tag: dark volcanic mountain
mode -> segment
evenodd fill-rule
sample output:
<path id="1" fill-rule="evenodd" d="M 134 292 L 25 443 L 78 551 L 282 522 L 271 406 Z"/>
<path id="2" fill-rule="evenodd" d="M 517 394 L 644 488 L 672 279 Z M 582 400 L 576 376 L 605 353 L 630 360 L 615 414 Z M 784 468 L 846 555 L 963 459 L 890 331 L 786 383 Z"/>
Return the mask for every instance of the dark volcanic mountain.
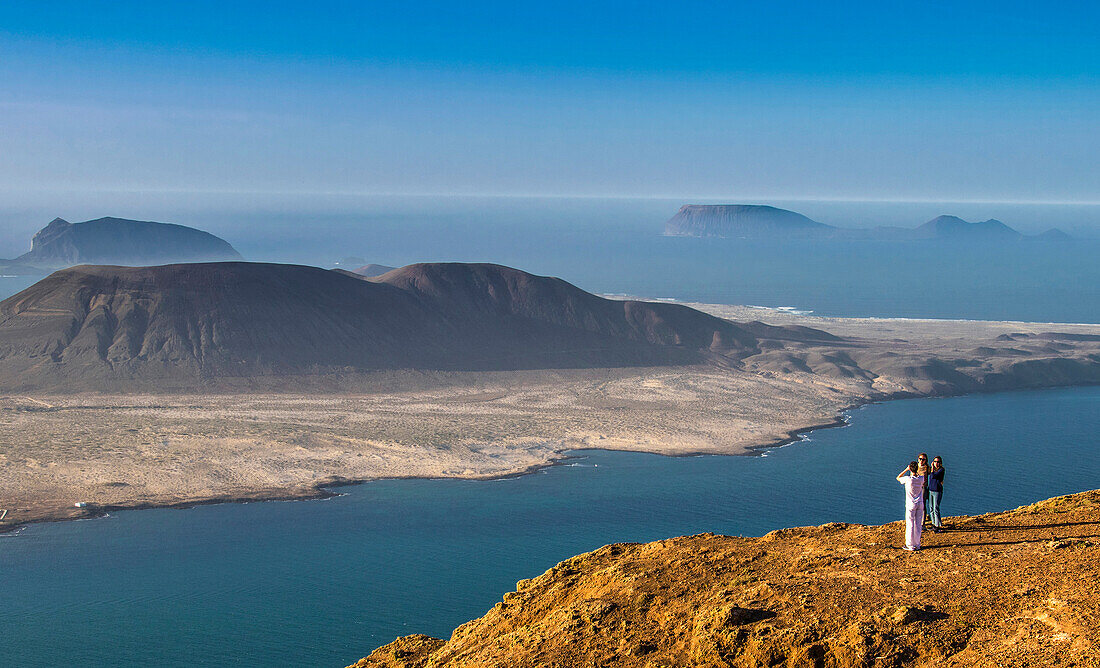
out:
<path id="1" fill-rule="evenodd" d="M 753 205 L 684 205 L 675 216 L 666 223 L 665 234 L 673 236 L 721 237 L 798 238 L 818 236 L 829 233 L 836 228 L 814 221 L 799 213 L 769 206 Z"/>
<path id="2" fill-rule="evenodd" d="M 376 264 L 364 264 L 350 272 L 360 276 L 369 277 L 379 276 L 393 270 L 396 268 L 391 266 Z"/>
<path id="3" fill-rule="evenodd" d="M 186 262 L 241 260 L 241 256 L 229 243 L 207 232 L 180 225 L 106 217 L 75 224 L 56 218 L 33 237 L 31 251 L 13 260 L 22 264 L 53 268 L 84 264 L 147 265 Z"/>
<path id="4" fill-rule="evenodd" d="M 412 265 L 372 279 L 305 266 L 246 263 L 212 263 L 151 267 L 81 266 L 59 271 L 0 304 L 0 389 L 101 389 L 281 386 L 274 379 L 291 376 L 335 379 L 359 372 L 384 369 L 485 370 L 636 366 L 697 363 L 707 360 L 732 362 L 760 351 L 759 337 L 796 341 L 836 339 L 813 329 L 771 327 L 755 323 L 738 325 L 680 305 L 606 300 L 559 279 L 535 276 L 499 265 L 437 264 Z"/>

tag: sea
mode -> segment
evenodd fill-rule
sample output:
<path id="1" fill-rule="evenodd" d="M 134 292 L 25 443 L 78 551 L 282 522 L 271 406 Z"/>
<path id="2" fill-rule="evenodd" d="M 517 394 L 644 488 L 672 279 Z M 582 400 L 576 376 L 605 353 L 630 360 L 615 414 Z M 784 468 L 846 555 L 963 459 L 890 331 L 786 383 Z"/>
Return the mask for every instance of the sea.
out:
<path id="1" fill-rule="evenodd" d="M 73 222 L 109 215 L 192 225 L 228 240 L 246 259 L 354 269 L 357 262 L 395 266 L 428 261 L 493 262 L 564 279 L 592 292 L 710 303 L 789 307 L 829 316 L 864 316 L 1100 323 L 1100 206 L 930 202 L 759 201 L 801 212 L 821 222 L 844 227 L 916 226 L 940 214 L 954 214 L 973 221 L 997 218 L 1030 235 L 1056 226 L 1074 235 L 1068 243 L 1027 241 L 993 245 L 869 241 L 765 241 L 663 237 L 664 223 L 687 201 L 662 199 L 237 195 L 125 196 L 107 193 L 89 200 L 89 195 L 52 198 L 50 202 L 0 206 L 0 257 L 13 257 L 27 250 L 32 234 L 58 215 Z M 33 278 L 0 278 L 0 299 L 29 286 Z"/>
<path id="2" fill-rule="evenodd" d="M 893 478 L 920 450 L 943 457 L 946 469 L 943 508 L 949 515 L 1009 509 L 1041 499 L 1100 486 L 1100 386 L 886 402 L 850 412 L 847 426 L 811 432 L 798 442 L 754 456 L 671 457 L 610 451 L 574 451 L 570 460 L 526 476 L 493 481 L 389 480 L 341 488 L 342 496 L 321 501 L 277 502 L 118 512 L 101 519 L 31 526 L 0 540 L 0 665 L 21 667 L 86 666 L 344 666 L 401 635 L 421 633 L 447 638 L 455 626 L 484 614 L 517 580 L 536 576 L 560 560 L 610 543 L 644 541 L 703 532 L 757 536 L 776 528 L 831 522 L 885 523 L 903 518 L 903 491 Z M 950 542 L 950 531 L 935 538 Z"/>
<path id="3" fill-rule="evenodd" d="M 564 558 L 614 542 L 644 541 L 702 532 L 757 536 L 779 527 L 839 522 L 882 523 L 902 518 L 902 491 L 893 476 L 920 451 L 943 457 L 947 470 L 943 507 L 948 514 L 989 512 L 1100 486 L 1100 387 L 1088 387 L 887 402 L 851 411 L 846 426 L 813 431 L 794 443 L 750 456 L 673 458 L 637 453 L 584 451 L 531 475 L 493 481 L 391 480 L 339 488 L 340 496 L 322 501 L 275 502 L 119 512 L 101 519 L 30 526 L 0 538 L 0 666 L 343 666 L 398 636 L 418 632 L 446 638 L 455 626 L 483 614 L 520 579 L 535 576 Z M 118 199 L 106 196 L 0 208 L 0 257 L 18 256 L 31 234 L 57 215 L 74 222 L 106 215 L 181 223 L 206 229 L 230 241 L 247 259 L 349 268 L 360 262 L 397 266 L 419 261 L 485 261 L 564 278 L 591 292 L 712 303 L 745 304 L 824 315 L 1100 323 L 1100 206 L 983 203 L 761 202 L 795 210 L 835 226 L 914 225 L 943 213 L 979 221 L 993 216 L 1029 234 L 1058 226 L 1076 236 L 1072 243 L 1023 242 L 989 247 L 911 242 L 771 242 L 663 237 L 663 223 L 686 201 L 635 199 L 210 196 Z M 0 299 L 29 286 L 36 278 L 1 277 Z"/>

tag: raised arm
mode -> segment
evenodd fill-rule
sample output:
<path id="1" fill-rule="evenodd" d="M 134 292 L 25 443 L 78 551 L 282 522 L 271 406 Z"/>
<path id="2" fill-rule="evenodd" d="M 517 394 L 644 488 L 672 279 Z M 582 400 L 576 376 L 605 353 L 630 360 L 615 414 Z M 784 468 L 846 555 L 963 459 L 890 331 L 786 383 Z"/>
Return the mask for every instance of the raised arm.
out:
<path id="1" fill-rule="evenodd" d="M 908 467 L 906 467 L 897 475 L 896 479 L 900 482 L 902 482 L 902 478 L 906 476 L 910 472 Z"/>

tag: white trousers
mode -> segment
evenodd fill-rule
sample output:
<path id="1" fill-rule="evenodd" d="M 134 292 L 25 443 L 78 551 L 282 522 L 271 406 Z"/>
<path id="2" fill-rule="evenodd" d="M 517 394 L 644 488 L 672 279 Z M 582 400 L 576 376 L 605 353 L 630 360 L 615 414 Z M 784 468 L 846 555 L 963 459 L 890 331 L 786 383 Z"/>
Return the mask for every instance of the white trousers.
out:
<path id="1" fill-rule="evenodd" d="M 905 520 L 906 528 L 906 547 L 911 548 L 919 548 L 921 543 L 921 535 L 924 519 L 924 505 L 922 500 L 921 502 L 912 507 L 907 507 Z"/>

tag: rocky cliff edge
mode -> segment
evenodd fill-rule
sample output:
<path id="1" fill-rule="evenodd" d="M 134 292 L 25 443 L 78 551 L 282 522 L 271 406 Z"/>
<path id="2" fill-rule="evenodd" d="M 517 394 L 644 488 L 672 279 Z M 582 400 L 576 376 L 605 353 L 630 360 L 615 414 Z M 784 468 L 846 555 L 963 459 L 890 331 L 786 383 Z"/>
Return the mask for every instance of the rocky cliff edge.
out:
<path id="1" fill-rule="evenodd" d="M 871 526 L 837 524 L 775 531 L 759 539 L 706 534 L 642 544 L 615 544 L 566 560 L 536 578 L 522 581 L 484 616 L 458 627 L 447 642 L 420 634 L 400 638 L 354 664 L 354 668 L 472 666 L 791 666 L 1100 666 L 1100 490 L 1055 498 L 1007 512 L 949 519 L 946 533 L 925 535 L 925 548 L 916 554 L 901 550 L 902 524 Z"/>

